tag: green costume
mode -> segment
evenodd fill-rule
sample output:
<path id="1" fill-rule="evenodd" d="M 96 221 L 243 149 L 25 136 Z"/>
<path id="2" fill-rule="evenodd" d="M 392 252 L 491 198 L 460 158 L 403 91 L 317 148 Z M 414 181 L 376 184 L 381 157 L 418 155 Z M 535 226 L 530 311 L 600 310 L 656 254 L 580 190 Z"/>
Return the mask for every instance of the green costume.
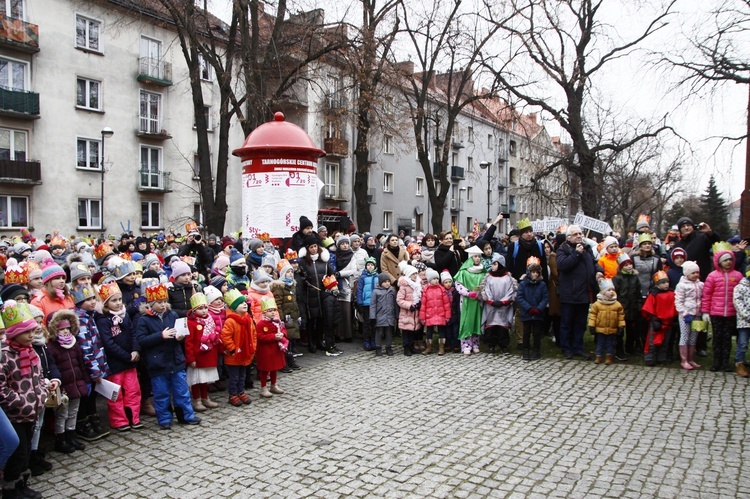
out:
<path id="1" fill-rule="evenodd" d="M 463 296 L 461 303 L 461 312 L 459 328 L 459 339 L 463 340 L 472 336 L 481 335 L 481 327 L 483 307 L 483 302 L 476 299 L 472 299 L 467 296 Z M 469 258 L 461 267 L 454 277 L 454 282 L 460 284 L 465 287 L 468 292 L 475 291 L 478 293 L 479 286 L 487 273 L 480 262 L 482 270 L 476 273 L 469 271 L 469 267 L 474 267 L 473 259 Z"/>

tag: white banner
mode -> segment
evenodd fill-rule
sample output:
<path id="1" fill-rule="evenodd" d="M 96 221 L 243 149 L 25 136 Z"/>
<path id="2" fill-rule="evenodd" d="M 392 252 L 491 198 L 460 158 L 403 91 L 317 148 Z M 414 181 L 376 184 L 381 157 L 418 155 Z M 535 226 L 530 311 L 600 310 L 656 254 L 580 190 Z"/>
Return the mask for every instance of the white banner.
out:
<path id="1" fill-rule="evenodd" d="M 536 220 L 531 222 L 533 231 L 536 233 L 547 233 L 551 232 L 556 233 L 558 228 L 568 223 L 565 219 L 557 218 L 552 219 Z"/>
<path id="2" fill-rule="evenodd" d="M 600 233 L 605 235 L 611 234 L 612 230 L 611 226 L 607 223 L 603 221 L 586 216 L 582 213 L 578 213 L 575 218 L 574 224 L 579 226 L 584 229 L 589 230 Z"/>
<path id="3" fill-rule="evenodd" d="M 266 231 L 270 237 L 277 238 L 290 237 L 299 230 L 299 217 L 304 215 L 314 222 L 317 218 L 318 208 L 318 196 L 323 184 L 315 173 L 295 171 L 278 171 L 263 173 L 246 173 L 242 175 L 242 204 L 243 238 L 252 238 Z"/>

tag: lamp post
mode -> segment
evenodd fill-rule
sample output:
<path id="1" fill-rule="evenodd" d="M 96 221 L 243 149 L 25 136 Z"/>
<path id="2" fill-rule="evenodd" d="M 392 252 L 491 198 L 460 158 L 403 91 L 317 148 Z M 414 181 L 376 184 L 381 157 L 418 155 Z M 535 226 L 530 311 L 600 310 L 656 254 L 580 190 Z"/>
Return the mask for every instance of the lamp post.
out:
<path id="1" fill-rule="evenodd" d="M 490 215 L 491 211 L 491 162 L 484 161 L 479 163 L 480 169 L 487 169 L 487 222 L 491 221 Z"/>
<path id="2" fill-rule="evenodd" d="M 105 162 L 104 158 L 105 146 L 105 138 L 111 137 L 114 133 L 113 129 L 109 127 L 104 127 L 101 131 L 101 138 L 102 136 L 101 144 L 101 188 L 100 211 L 100 221 L 102 233 L 103 235 L 105 230 L 104 219 L 104 197 L 105 175 Z"/>

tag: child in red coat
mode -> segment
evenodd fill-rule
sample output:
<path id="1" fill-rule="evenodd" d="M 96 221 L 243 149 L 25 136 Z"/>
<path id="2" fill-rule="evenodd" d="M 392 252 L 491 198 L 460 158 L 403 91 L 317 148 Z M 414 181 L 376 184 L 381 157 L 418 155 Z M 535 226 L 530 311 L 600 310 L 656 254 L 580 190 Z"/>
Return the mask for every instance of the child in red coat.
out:
<path id="1" fill-rule="evenodd" d="M 269 398 L 276 394 L 282 394 L 286 392 L 277 386 L 277 371 L 281 369 L 286 365 L 285 356 L 289 342 L 286 336 L 286 330 L 283 324 L 278 318 L 276 304 L 274 298 L 264 297 L 261 300 L 261 311 L 264 318 L 256 324 L 257 338 L 256 358 L 258 374 L 261 381 L 260 396 Z M 270 389 L 266 386 L 270 374 L 271 384 Z"/>
<path id="2" fill-rule="evenodd" d="M 433 332 L 437 330 L 439 338 L 439 346 L 438 355 L 445 355 L 445 343 L 446 339 L 447 325 L 451 318 L 451 305 L 449 296 L 440 282 L 440 276 L 437 271 L 429 268 L 426 271 L 427 285 L 422 292 L 422 300 L 419 315 L 420 321 L 425 325 L 426 331 L 427 344 L 426 349 L 422 352 L 424 356 L 432 353 L 432 340 Z"/>
<path id="3" fill-rule="evenodd" d="M 675 304 L 674 292 L 669 289 L 669 280 L 665 271 L 657 271 L 654 276 L 655 288 L 650 291 L 642 307 L 642 315 L 649 323 L 644 349 L 644 360 L 646 365 L 651 366 L 666 362 L 666 355 L 667 335 L 671 330 L 672 323 L 677 315 Z"/>
<path id="4" fill-rule="evenodd" d="M 219 350 L 221 346 L 220 329 L 217 329 L 215 322 L 210 314 L 206 295 L 202 293 L 194 293 L 190 299 L 190 310 L 187 314 L 187 322 L 190 333 L 185 340 L 185 361 L 187 365 L 187 382 L 191 389 L 193 410 L 202 412 L 209 408 L 219 407 L 217 403 L 210 400 L 208 393 L 208 384 L 213 383 L 219 379 L 217 368 Z"/>

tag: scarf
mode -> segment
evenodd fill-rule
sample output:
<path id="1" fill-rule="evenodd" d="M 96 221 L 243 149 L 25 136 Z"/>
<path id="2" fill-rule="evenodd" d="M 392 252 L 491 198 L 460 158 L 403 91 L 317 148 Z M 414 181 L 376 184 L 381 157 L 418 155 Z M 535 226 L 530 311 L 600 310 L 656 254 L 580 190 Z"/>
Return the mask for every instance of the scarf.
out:
<path id="1" fill-rule="evenodd" d="M 248 256 L 256 266 L 261 266 L 263 257 L 262 255 L 258 255 L 255 251 L 252 251 Z"/>
<path id="2" fill-rule="evenodd" d="M 202 334 L 200 340 L 201 343 L 200 348 L 201 351 L 209 351 L 219 340 L 219 336 L 216 330 L 216 326 L 214 321 L 210 314 L 205 317 L 195 316 L 197 324 L 202 325 Z"/>
<path id="3" fill-rule="evenodd" d="M 418 278 L 417 281 L 413 281 L 409 278 L 404 278 L 412 289 L 414 294 L 413 302 L 416 303 L 421 301 L 422 288 L 421 283 Z"/>
<path id="4" fill-rule="evenodd" d="M 287 278 L 282 278 L 281 280 L 287 287 L 291 287 L 292 286 L 294 282 L 294 278 L 292 277 L 285 277 Z"/>
<path id="5" fill-rule="evenodd" d="M 608 305 L 614 304 L 617 300 L 617 299 L 616 295 L 614 298 L 609 298 L 605 296 L 601 293 L 597 294 L 597 301 L 603 304 Z"/>
<path id="6" fill-rule="evenodd" d="M 467 271 L 473 273 L 478 273 L 485 272 L 485 270 L 484 266 L 480 263 L 479 265 L 469 266 L 471 267 L 466 268 Z"/>
<path id="7" fill-rule="evenodd" d="M 315 262 L 319 259 L 319 253 L 317 254 L 311 254 L 309 255 L 312 261 Z"/>
<path id="8" fill-rule="evenodd" d="M 350 262 L 354 254 L 351 249 L 344 251 L 340 250 L 336 252 L 337 258 L 336 256 L 336 260 L 337 268 L 340 270 L 344 269 Z"/>
<path id="9" fill-rule="evenodd" d="M 397 246 L 394 248 L 388 244 L 385 249 L 390 252 L 396 259 L 397 261 L 399 258 L 400 250 L 400 246 Z"/>
<path id="10" fill-rule="evenodd" d="M 16 350 L 19 354 L 19 366 L 22 377 L 31 376 L 32 372 L 32 366 L 40 365 L 40 360 L 38 356 L 31 345 L 27 346 L 24 346 L 11 339 L 8 343 L 10 348 Z"/>
<path id="11" fill-rule="evenodd" d="M 114 325 L 118 325 L 122 323 L 126 312 L 125 307 L 123 307 L 118 311 L 110 311 L 113 317 L 112 321 Z"/>
<path id="12" fill-rule="evenodd" d="M 37 346 L 41 346 L 46 345 L 47 341 L 47 337 L 45 336 L 44 331 L 42 328 L 38 328 L 35 332 L 34 336 L 32 340 L 32 345 Z"/>
<path id="13" fill-rule="evenodd" d="M 67 334 L 59 334 L 57 337 L 57 341 L 63 349 L 69 349 L 74 346 L 76 342 L 76 338 L 69 331 Z"/>
<path id="14" fill-rule="evenodd" d="M 225 309 L 223 305 L 223 303 L 221 306 L 217 307 L 215 307 L 210 304 L 209 305 L 209 311 L 214 313 L 215 314 L 220 315 Z"/>
<path id="15" fill-rule="evenodd" d="M 286 353 L 288 350 L 289 341 L 286 336 L 283 336 L 281 340 L 279 340 L 277 344 L 279 348 L 282 352 Z M 277 318 L 270 320 L 276 327 L 277 332 L 284 332 L 284 326 L 282 322 Z"/>
<path id="16" fill-rule="evenodd" d="M 261 284 L 256 284 L 255 282 L 251 282 L 250 287 L 254 290 L 259 292 L 260 293 L 267 293 L 270 289 L 270 282 L 263 283 Z"/>

